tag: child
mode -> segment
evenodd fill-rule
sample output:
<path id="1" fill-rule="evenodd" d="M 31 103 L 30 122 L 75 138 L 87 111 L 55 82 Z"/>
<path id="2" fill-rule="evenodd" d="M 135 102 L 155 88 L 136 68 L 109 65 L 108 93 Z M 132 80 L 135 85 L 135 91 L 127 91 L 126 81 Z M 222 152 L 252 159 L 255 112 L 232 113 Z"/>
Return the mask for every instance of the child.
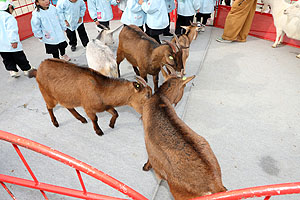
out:
<path id="1" fill-rule="evenodd" d="M 142 9 L 140 4 L 138 4 L 138 0 L 128 0 L 127 3 L 127 5 L 123 14 L 122 13 L 121 21 L 123 24 L 128 25 L 135 25 L 139 27 L 140 27 L 141 30 L 144 31 L 143 27 L 145 20 L 146 14 Z"/>
<path id="2" fill-rule="evenodd" d="M 146 34 L 153 38 L 160 44 L 161 44 L 159 37 L 159 35 L 163 33 L 164 29 L 169 25 L 169 21 L 167 7 L 165 2 L 161 2 L 161 0 L 150 0 L 146 1 L 142 0 L 137 1 L 142 7 L 143 11 L 146 13 L 146 21 L 145 25 L 146 29 Z"/>
<path id="3" fill-rule="evenodd" d="M 7 71 L 9 71 L 12 77 L 19 77 L 20 75 L 16 66 L 18 65 L 25 75 L 28 75 L 28 71 L 32 68 L 31 67 L 22 49 L 22 45 L 20 42 L 18 31 L 18 27 L 16 19 L 12 15 L 14 9 L 11 2 L 8 0 L 0 0 L 0 54 L 3 59 L 3 62 Z"/>
<path id="4" fill-rule="evenodd" d="M 83 0 L 59 0 L 56 7 L 58 12 L 60 16 L 64 20 L 67 27 L 66 33 L 69 40 L 69 45 L 71 45 L 71 50 L 74 51 L 76 50 L 77 41 L 76 34 L 75 30 L 77 30 L 80 39 L 83 46 L 84 47 L 86 47 L 89 40 L 83 23 L 83 19 L 85 12 L 86 8 L 85 4 Z"/>
<path id="5" fill-rule="evenodd" d="M 193 20 L 194 15 L 199 11 L 200 7 L 200 0 L 179 0 L 178 3 L 178 11 L 177 9 L 178 16 L 176 24 L 176 27 L 175 34 L 181 34 L 185 31 L 184 30 L 181 26 L 189 26 Z"/>
<path id="6" fill-rule="evenodd" d="M 112 10 L 111 5 L 117 5 L 117 3 L 120 3 L 120 0 L 87 0 L 88 8 L 88 9 L 90 16 L 98 27 L 101 28 L 100 24 L 108 28 L 109 30 L 109 21 L 113 18 L 113 14 Z"/>
<path id="7" fill-rule="evenodd" d="M 207 22 L 207 20 L 211 17 L 211 13 L 214 12 L 214 6 L 216 2 L 216 0 L 200 0 L 200 9 L 198 13 L 196 14 L 197 22 L 197 26 L 202 28 L 199 30 L 202 32 L 206 31 L 205 30 L 205 26 Z M 201 21 L 201 17 L 202 19 L 202 24 Z"/>
<path id="8" fill-rule="evenodd" d="M 65 38 L 64 31 L 66 30 L 66 26 L 63 20 L 60 20 L 56 8 L 52 5 L 50 5 L 49 0 L 35 0 L 36 9 L 32 12 L 31 25 L 34 36 L 38 38 L 45 43 L 46 53 L 48 54 L 52 54 L 54 58 L 59 58 L 59 52 L 63 60 L 69 61 L 70 59 L 65 53 L 65 49 L 68 45 Z"/>

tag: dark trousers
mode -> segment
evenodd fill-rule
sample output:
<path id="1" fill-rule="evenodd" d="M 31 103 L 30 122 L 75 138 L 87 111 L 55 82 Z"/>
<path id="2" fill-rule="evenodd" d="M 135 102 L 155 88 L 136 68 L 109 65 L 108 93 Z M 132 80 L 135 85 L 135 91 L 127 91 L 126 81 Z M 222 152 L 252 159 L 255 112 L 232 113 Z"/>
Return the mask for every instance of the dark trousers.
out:
<path id="1" fill-rule="evenodd" d="M 100 21 L 99 22 L 100 24 L 108 28 L 109 29 L 110 29 L 109 25 L 109 21 L 102 21 L 104 22 Z M 104 28 L 100 26 L 99 26 L 98 27 L 102 29 Z"/>
<path id="2" fill-rule="evenodd" d="M 89 42 L 89 41 L 83 22 L 77 29 L 78 34 L 80 39 L 83 46 L 86 47 L 88 42 Z M 68 39 L 69 39 L 69 45 L 72 46 L 77 46 L 77 43 L 76 30 L 72 31 L 68 29 L 66 31 Z"/>
<path id="3" fill-rule="evenodd" d="M 165 35 L 170 34 L 170 13 L 168 13 L 169 23 L 169 25 L 164 29 L 163 34 Z"/>
<path id="4" fill-rule="evenodd" d="M 225 5 L 230 6 L 231 2 L 231 0 L 225 0 Z M 220 4 L 222 4 L 223 0 L 221 0 Z"/>
<path id="5" fill-rule="evenodd" d="M 63 42 L 62 42 L 58 44 L 45 44 L 46 52 L 48 54 L 52 54 L 53 56 L 53 58 L 59 58 L 59 52 L 61 56 L 65 55 L 65 49 L 68 45 L 66 41 L 65 41 Z"/>
<path id="6" fill-rule="evenodd" d="M 162 34 L 164 29 L 151 29 L 150 26 L 149 28 L 147 24 L 145 24 L 146 31 L 145 32 L 146 34 L 154 39 L 160 44 L 161 44 L 161 42 L 159 38 L 159 35 Z"/>
<path id="7" fill-rule="evenodd" d="M 202 20 L 202 24 L 205 25 L 206 25 L 207 21 L 211 16 L 211 14 L 209 13 L 206 14 L 202 13 L 198 13 L 196 14 L 197 22 L 201 22 L 201 18 L 204 18 Z"/>
<path id="8" fill-rule="evenodd" d="M 176 24 L 175 34 L 177 35 L 179 34 L 183 34 L 184 30 L 183 32 L 183 28 L 180 27 L 183 26 L 187 26 L 191 25 L 191 22 L 193 22 L 193 16 L 184 16 L 178 15 L 177 21 Z"/>
<path id="9" fill-rule="evenodd" d="M 6 70 L 11 71 L 19 72 L 17 71 L 19 71 L 16 66 L 18 65 L 22 71 L 27 71 L 32 68 L 31 67 L 28 60 L 27 60 L 26 56 L 23 51 L 20 51 L 16 52 L 0 52 L 1 57 L 3 58 L 3 62 L 5 66 Z"/>

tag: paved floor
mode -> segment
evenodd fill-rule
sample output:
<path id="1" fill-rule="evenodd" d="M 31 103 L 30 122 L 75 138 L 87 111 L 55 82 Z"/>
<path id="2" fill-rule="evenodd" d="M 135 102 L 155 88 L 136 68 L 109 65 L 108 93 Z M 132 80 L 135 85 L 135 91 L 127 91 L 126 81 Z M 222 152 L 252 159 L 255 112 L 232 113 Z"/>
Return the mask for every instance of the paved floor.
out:
<path id="1" fill-rule="evenodd" d="M 262 185 L 300 181 L 300 60 L 295 57 L 300 50 L 289 46 L 282 46 L 275 49 L 271 48 L 272 42 L 259 39 L 249 36 L 247 43 L 237 43 L 225 44 L 216 42 L 215 38 L 222 34 L 222 29 L 207 27 L 206 32 L 200 34 L 197 40 L 192 43 L 190 54 L 187 65 L 187 76 L 196 74 L 196 78 L 186 87 L 184 97 L 176 108 L 178 115 L 194 130 L 208 140 L 220 163 L 223 175 L 224 184 L 229 190 Z M 120 115 L 113 130 L 109 126 L 110 113 L 98 113 L 99 123 L 105 135 L 100 137 L 95 134 L 90 119 L 86 125 L 79 122 L 64 108 L 57 105 L 55 113 L 60 124 L 59 128 L 54 127 L 51 122 L 46 107 L 35 80 L 22 76 L 17 79 L 11 78 L 0 61 L 0 74 L 2 83 L 0 87 L 0 129 L 9 132 L 22 136 L 51 147 L 89 164 L 97 168 L 128 185 L 148 198 L 152 198 L 157 182 L 152 172 L 145 172 L 141 169 L 147 158 L 144 142 L 142 123 L 138 114 L 131 108 L 126 106 L 117 108 Z M 23 153 L 33 169 L 39 181 L 80 189 L 80 185 L 72 168 L 22 148 Z M 31 179 L 11 146 L 0 140 L 0 173 Z M 41 61 L 48 57 L 45 53 L 44 46 L 35 38 L 30 38 L 22 42 L 25 52 L 33 67 L 37 67 Z M 126 197 L 120 193 L 91 178 L 84 176 L 88 191 L 118 197 Z M 25 188 L 8 184 L 17 198 L 23 200 L 38 200 L 43 198 L 39 192 Z M 74 62 L 86 66 L 85 52 L 80 44 L 78 50 L 72 54 L 69 47 L 67 52 Z M 122 62 L 121 67 L 121 74 L 124 78 L 133 79 L 134 73 L 131 67 L 127 62 Z M 172 199 L 164 182 L 158 192 L 155 199 Z M 95 38 L 97 33 L 92 23 L 87 23 L 86 27 L 90 38 Z M 47 193 L 50 200 L 75 199 Z M 271 199 L 283 199 L 300 200 L 300 195 L 290 195 Z M 0 188 L 0 199 L 6 200 L 11 199 L 4 190 Z M 119 26 L 120 21 L 112 21 L 112 28 Z M 85 117 L 84 110 L 79 107 L 78 111 Z M 153 86 L 151 77 L 148 82 Z"/>

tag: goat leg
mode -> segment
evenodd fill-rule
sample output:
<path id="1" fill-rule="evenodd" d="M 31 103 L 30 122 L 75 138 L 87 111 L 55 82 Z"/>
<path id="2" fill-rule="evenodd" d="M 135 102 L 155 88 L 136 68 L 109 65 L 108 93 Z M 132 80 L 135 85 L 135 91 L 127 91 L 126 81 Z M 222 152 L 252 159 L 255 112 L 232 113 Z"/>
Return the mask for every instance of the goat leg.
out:
<path id="1" fill-rule="evenodd" d="M 90 112 L 86 112 L 88 116 L 91 120 L 93 124 L 93 127 L 97 135 L 102 136 L 104 134 L 102 130 L 100 128 L 97 122 L 98 120 L 98 118 L 95 113 Z"/>
<path id="2" fill-rule="evenodd" d="M 48 108 L 49 116 L 50 114 L 51 120 L 52 122 L 55 127 L 59 127 L 59 123 L 57 121 L 55 115 L 54 117 L 53 109 L 51 108 L 52 109 Z"/>
<path id="3" fill-rule="evenodd" d="M 68 109 L 74 117 L 83 123 L 87 123 L 87 120 L 82 116 L 73 108 L 68 108 Z"/>
<path id="4" fill-rule="evenodd" d="M 114 128 L 115 123 L 118 116 L 119 116 L 117 111 L 112 107 L 109 107 L 106 111 L 110 113 L 112 116 L 112 118 L 111 118 L 109 126 L 112 128 Z"/>
<path id="5" fill-rule="evenodd" d="M 135 66 L 133 66 L 133 68 L 137 76 L 140 76 L 140 73 L 137 67 Z"/>
<path id="6" fill-rule="evenodd" d="M 272 47 L 275 48 L 278 46 L 279 42 L 280 36 L 282 36 L 282 30 L 276 29 L 276 38 L 274 44 L 273 43 Z"/>
<path id="7" fill-rule="evenodd" d="M 149 162 L 149 158 L 145 164 L 144 163 L 143 170 L 145 171 L 149 171 L 152 167 L 151 163 Z"/>

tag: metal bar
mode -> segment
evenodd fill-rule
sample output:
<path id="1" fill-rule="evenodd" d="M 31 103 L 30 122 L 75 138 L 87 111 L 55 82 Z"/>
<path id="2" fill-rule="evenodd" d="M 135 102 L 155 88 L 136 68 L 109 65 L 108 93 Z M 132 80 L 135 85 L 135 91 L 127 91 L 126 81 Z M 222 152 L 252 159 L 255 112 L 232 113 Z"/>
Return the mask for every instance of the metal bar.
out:
<path id="1" fill-rule="evenodd" d="M 101 181 L 106 184 L 119 191 L 135 200 L 148 200 L 148 199 L 128 186 L 99 170 L 68 155 L 62 153 L 49 147 L 22 137 L 0 130 L 0 139 L 29 149 L 42 154 L 65 164 L 82 172 Z"/>
<path id="2" fill-rule="evenodd" d="M 12 199 L 17 200 L 16 198 L 9 189 L 10 188 L 6 188 L 8 187 L 1 181 L 0 183 L 8 193 L 12 198 Z"/>
<path id="3" fill-rule="evenodd" d="M 280 184 L 261 186 L 241 189 L 224 192 L 214 194 L 196 198 L 192 200 L 237 200 L 250 198 L 259 197 L 270 196 L 284 195 L 291 194 L 300 193 L 300 182 L 296 182 L 294 183 L 290 183 Z"/>
<path id="4" fill-rule="evenodd" d="M 83 180 L 79 170 L 76 169 L 76 172 L 78 177 L 84 193 L 85 195 L 87 193 Z"/>
<path id="5" fill-rule="evenodd" d="M 16 144 L 13 144 L 13 146 L 17 152 L 17 153 L 21 159 L 26 168 L 30 174 L 31 176 L 34 180 L 37 186 L 39 183 L 39 182 L 35 176 L 33 172 L 29 166 L 27 162 L 22 154 L 20 150 Z M 48 200 L 48 199 L 45 193 L 43 192 L 45 191 L 40 191 L 46 200 Z"/>
<path id="6" fill-rule="evenodd" d="M 31 188 L 45 191 L 63 195 L 73 197 L 84 199 L 88 198 L 92 200 L 126 200 L 124 199 L 118 198 L 101 195 L 93 193 L 88 193 L 84 194 L 83 191 L 73 189 L 64 187 L 57 186 L 40 182 L 37 186 L 34 181 L 15 177 L 10 176 L 6 175 L 0 174 L 0 181 L 18 185 Z"/>

